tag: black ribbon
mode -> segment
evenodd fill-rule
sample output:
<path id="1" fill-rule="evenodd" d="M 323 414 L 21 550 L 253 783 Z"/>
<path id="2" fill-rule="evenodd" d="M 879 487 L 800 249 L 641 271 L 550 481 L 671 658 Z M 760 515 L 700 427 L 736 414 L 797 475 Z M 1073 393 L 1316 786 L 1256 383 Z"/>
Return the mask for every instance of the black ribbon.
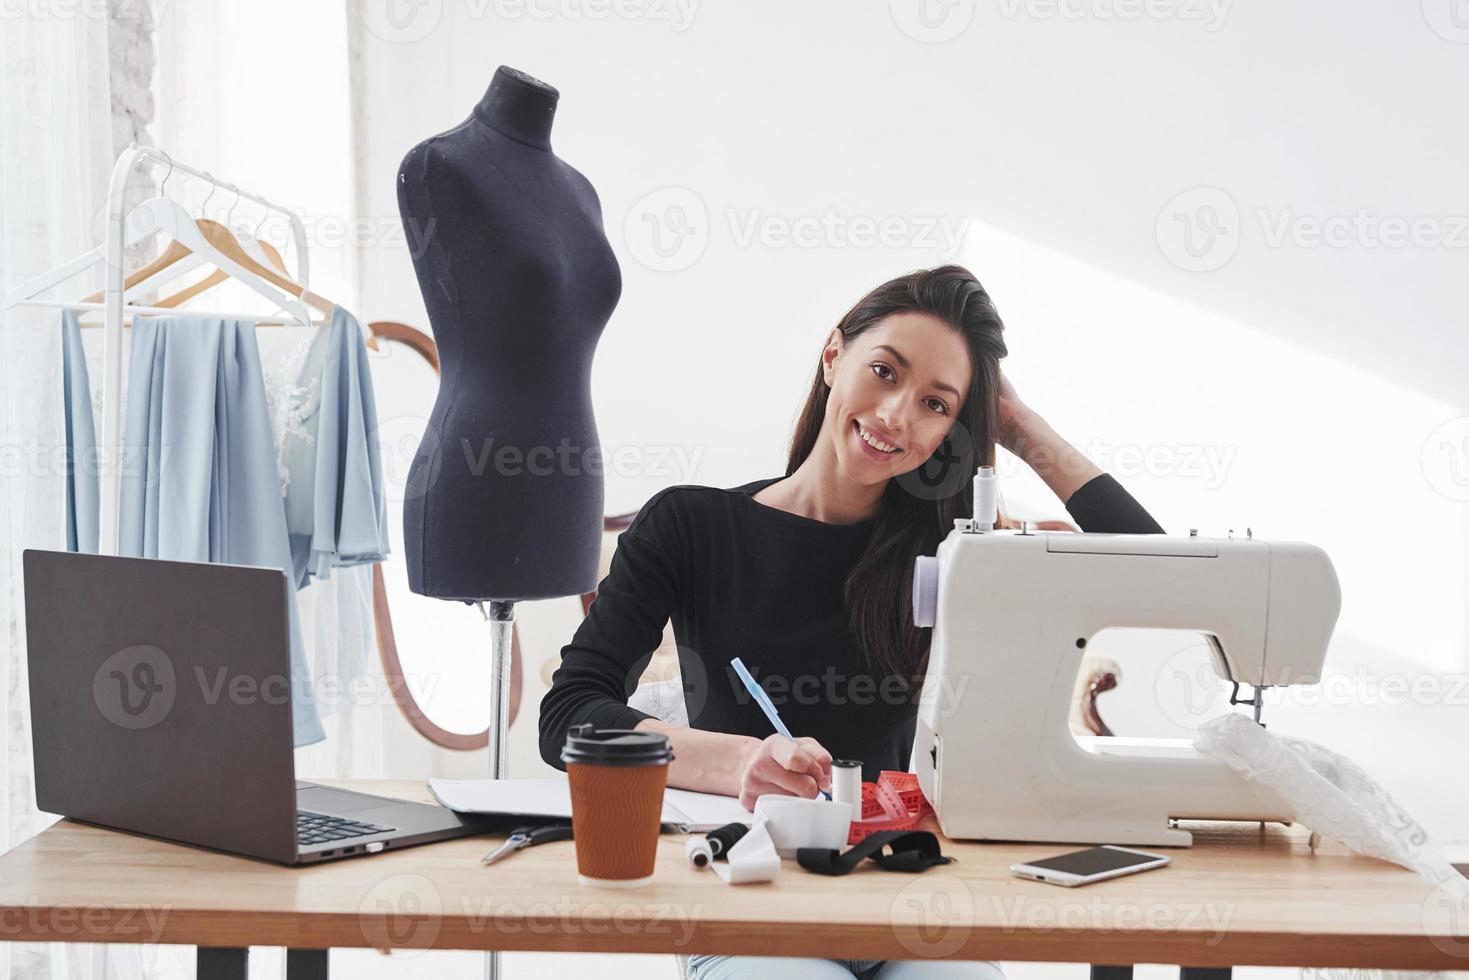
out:
<path id="1" fill-rule="evenodd" d="M 872 833 L 845 853 L 833 849 L 815 848 L 798 848 L 797 853 L 798 864 L 807 871 L 830 876 L 842 876 L 854 871 L 864 858 L 871 859 L 886 871 L 917 873 L 937 865 L 950 863 L 953 858 L 942 855 L 937 838 L 932 832 L 895 830 Z M 891 854 L 882 854 L 884 847 L 891 847 Z"/>

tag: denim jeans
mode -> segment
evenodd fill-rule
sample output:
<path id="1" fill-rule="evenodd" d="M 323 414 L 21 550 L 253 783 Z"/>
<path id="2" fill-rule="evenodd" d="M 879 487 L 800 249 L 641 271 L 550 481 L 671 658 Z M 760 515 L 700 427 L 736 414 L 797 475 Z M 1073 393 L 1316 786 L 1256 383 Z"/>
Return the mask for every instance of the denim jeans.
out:
<path id="1" fill-rule="evenodd" d="M 1004 973 L 997 963 L 986 961 L 960 961 L 926 960 L 913 961 L 847 960 L 750 956 L 694 955 L 689 957 L 687 973 L 689 980 L 746 980 L 750 978 L 778 978 L 782 980 L 932 980 L 1003 980 Z"/>

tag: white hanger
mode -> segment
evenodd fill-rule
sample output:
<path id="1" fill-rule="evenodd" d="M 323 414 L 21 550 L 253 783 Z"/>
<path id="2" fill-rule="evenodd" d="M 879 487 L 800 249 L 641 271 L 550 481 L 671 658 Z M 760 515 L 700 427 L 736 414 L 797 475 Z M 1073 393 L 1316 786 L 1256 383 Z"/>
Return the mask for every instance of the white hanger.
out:
<path id="1" fill-rule="evenodd" d="M 226 185 L 236 192 L 236 200 L 227 213 L 224 225 L 234 234 L 242 249 L 256 261 L 263 265 L 276 267 L 276 258 L 267 253 L 262 247 L 255 233 L 260 229 L 258 223 L 255 231 L 247 231 L 243 229 L 235 229 L 231 222 L 233 211 L 240 198 L 239 190 L 233 185 Z M 283 274 L 287 270 L 282 269 Z"/>
<path id="2" fill-rule="evenodd" d="M 217 249 L 203 234 L 192 216 L 173 199 L 160 196 L 143 201 L 125 219 L 125 241 L 129 246 L 138 244 L 158 232 L 164 233 L 195 254 L 169 267 L 169 272 L 199 256 L 204 261 L 214 265 L 268 300 L 303 325 L 311 324 L 311 317 L 302 301 L 291 296 L 253 272 L 248 270 Z M 144 283 L 153 281 L 156 277 L 151 277 Z"/>
<path id="3" fill-rule="evenodd" d="M 101 262 L 103 258 L 103 247 L 98 247 L 82 254 L 67 262 L 14 287 L 5 295 L 4 308 L 9 309 L 27 301 L 89 268 Z"/>
<path id="4" fill-rule="evenodd" d="M 213 264 L 272 302 L 276 308 L 271 314 L 216 314 L 234 319 L 274 319 L 282 312 L 303 326 L 312 322 L 304 303 L 234 261 L 209 242 L 189 214 L 177 202 L 161 194 L 141 204 L 123 219 L 127 245 L 135 245 L 156 233 L 164 232 L 192 253 L 124 291 L 124 312 L 131 313 L 177 314 L 179 310 L 128 305 L 128 300 L 190 270 L 205 264 Z M 106 303 L 89 301 L 77 302 L 38 299 L 41 294 L 103 263 L 106 259 L 106 245 L 99 245 L 65 263 L 14 287 L 4 297 L 4 309 L 22 305 L 94 311 L 102 310 Z M 160 186 L 160 192 L 165 189 L 173 168 L 173 160 L 164 153 L 170 167 Z M 219 183 L 206 173 L 201 174 L 213 184 Z"/>
<path id="5" fill-rule="evenodd" d="M 226 254 L 251 271 L 266 278 L 268 282 L 309 306 L 316 306 L 325 312 L 334 309 L 334 304 L 310 292 L 309 288 L 292 280 L 284 259 L 273 245 L 260 243 L 251 233 L 235 229 L 231 222 L 233 212 L 243 195 L 234 185 L 218 181 L 206 171 L 204 176 L 211 181 L 211 192 L 200 207 L 204 216 L 195 221 L 213 245 L 225 245 Z M 133 298 L 206 263 L 206 259 L 186 249 L 176 241 L 171 241 L 163 257 L 153 263 L 159 267 L 150 275 L 125 288 L 124 299 Z M 153 300 L 159 306 L 177 310 L 181 304 L 230 278 L 229 274 L 216 266 L 210 273 L 169 297 Z M 207 218 L 207 206 L 216 185 L 234 190 L 236 197 L 222 223 Z M 365 340 L 369 347 L 377 348 L 373 342 Z M 101 298 L 93 295 L 89 300 Z"/>
<path id="6" fill-rule="evenodd" d="M 131 301 L 137 296 L 151 292 L 163 284 L 206 263 L 206 257 L 195 251 L 190 251 L 188 255 L 167 264 L 151 275 L 129 286 L 125 284 L 123 295 L 124 304 Z M 166 196 L 167 183 L 172 174 L 172 161 L 170 157 L 170 165 L 159 187 L 159 196 Z M 202 215 L 209 200 L 213 196 L 215 185 L 211 178 L 210 191 L 200 209 Z"/>
<path id="7" fill-rule="evenodd" d="M 286 322 L 311 324 L 307 305 L 335 314 L 335 306 L 306 287 L 310 254 L 299 215 L 254 193 L 236 192 L 266 209 L 286 216 L 290 222 L 300 285 L 279 274 L 214 222 L 201 227 L 175 201 L 153 198 L 125 216 L 121 207 L 134 172 L 155 162 L 168 164 L 170 176 L 174 169 L 219 184 L 209 173 L 176 161 L 164 151 L 133 143 L 119 154 L 108 183 L 106 232 L 102 243 L 9 291 L 4 298 L 4 309 L 20 306 L 77 311 L 99 311 L 103 318 L 102 371 L 102 418 L 97 430 L 97 451 L 102 471 L 99 517 L 99 548 L 103 554 L 117 554 L 118 505 L 122 472 L 119 453 L 122 428 L 121 395 L 124 318 L 140 314 L 179 315 L 180 309 L 143 306 L 125 302 L 126 278 L 124 271 L 126 245 L 161 231 L 171 236 L 174 255 L 183 247 L 191 252 L 170 263 L 174 267 L 199 255 L 287 312 Z M 100 272 L 104 285 L 98 298 L 56 300 L 39 298 L 47 292 L 87 272 Z M 210 309 L 208 317 L 261 323 L 284 319 L 279 314 L 231 313 Z"/>

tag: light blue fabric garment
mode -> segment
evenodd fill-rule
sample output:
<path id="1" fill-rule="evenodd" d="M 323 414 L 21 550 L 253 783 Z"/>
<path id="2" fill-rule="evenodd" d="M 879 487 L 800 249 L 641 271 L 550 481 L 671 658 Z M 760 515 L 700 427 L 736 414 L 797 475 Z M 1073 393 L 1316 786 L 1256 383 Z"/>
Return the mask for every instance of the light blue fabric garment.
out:
<path id="1" fill-rule="evenodd" d="M 290 574 L 292 565 L 254 323 L 182 316 L 135 319 L 123 440 L 124 462 L 120 496 L 119 554 L 275 567 Z M 315 707 L 311 677 L 306 667 L 294 588 L 288 590 L 294 745 L 309 745 L 326 737 Z"/>
<path id="2" fill-rule="evenodd" d="M 290 338 L 303 332 L 291 328 L 256 335 L 264 357 L 267 394 L 279 449 L 279 474 L 284 484 L 285 508 L 295 582 L 304 590 L 315 580 L 330 578 L 331 569 L 384 561 L 389 551 L 386 511 L 376 433 L 377 419 L 363 328 L 349 312 L 337 307 L 327 325 L 309 330 L 310 341 L 303 347 Z M 369 673 L 370 642 L 351 642 L 339 636 L 310 649 L 309 664 L 323 686 L 330 677 L 352 681 Z M 325 697 L 317 701 L 322 718 L 352 706 L 349 698 Z"/>
<path id="3" fill-rule="evenodd" d="M 134 322 L 123 439 L 118 554 L 191 561 L 209 561 L 279 568 L 296 581 L 253 323 L 202 317 L 180 316 L 155 318 L 136 317 Z M 297 747 L 321 741 L 324 735 L 305 661 L 294 587 L 287 589 L 294 740 Z M 77 385 L 68 385 L 68 414 L 91 413 L 84 371 L 78 371 Z M 64 321 L 64 351 L 81 353 L 75 318 Z M 96 534 L 87 543 L 82 520 L 67 535 L 95 551 Z M 67 358 L 69 372 L 78 357 Z"/>
<path id="4" fill-rule="evenodd" d="M 354 316 L 337 306 L 329 324 L 320 328 L 299 378 L 315 409 L 301 424 L 302 432 L 281 432 L 283 462 L 288 472 L 285 505 L 294 573 L 298 587 L 305 587 L 311 578 L 328 578 L 331 568 L 380 562 L 390 553 L 379 451 L 375 436 L 377 417 L 363 330 Z"/>
<path id="5" fill-rule="evenodd" d="M 266 458 L 269 420 L 253 325 L 201 317 L 140 318 L 129 369 L 129 390 L 143 393 L 129 402 L 123 442 L 125 472 L 119 544 L 122 554 L 282 566 L 298 589 L 334 568 L 382 561 L 390 551 L 376 433 L 377 419 L 363 328 L 347 310 L 336 308 L 330 322 L 314 332 L 304 364 L 288 384 L 300 397 L 281 418 L 279 457 Z M 67 515 L 69 549 L 97 552 L 99 507 L 94 421 L 87 368 L 76 313 L 63 314 L 63 368 L 68 450 Z M 302 696 L 296 707 L 296 745 L 310 744 L 322 737 L 319 719 L 348 702 L 313 703 L 296 600 L 290 596 L 293 683 Z M 367 648 L 339 651 L 334 672 L 354 677 L 366 669 Z M 284 552 L 266 488 L 272 484 L 284 519 Z"/>
<path id="6" fill-rule="evenodd" d="M 98 552 L 100 507 L 96 437 L 88 371 L 82 346 L 78 317 L 76 311 L 64 311 L 63 316 L 62 347 L 64 415 L 66 446 L 66 499 L 67 551 Z"/>

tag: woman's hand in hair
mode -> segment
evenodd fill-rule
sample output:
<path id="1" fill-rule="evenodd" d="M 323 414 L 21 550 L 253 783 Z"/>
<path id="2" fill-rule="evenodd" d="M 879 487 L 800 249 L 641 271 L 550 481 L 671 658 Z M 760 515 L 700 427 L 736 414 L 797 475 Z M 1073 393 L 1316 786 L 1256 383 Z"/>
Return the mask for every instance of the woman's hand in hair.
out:
<path id="1" fill-rule="evenodd" d="M 1017 448 L 1026 438 L 1037 416 L 1019 397 L 1009 380 L 1001 370 L 999 376 L 1000 380 L 998 397 L 999 403 L 999 416 L 996 427 L 997 441 L 1003 448 L 1017 455 L 1023 455 L 1023 448 Z"/>
<path id="2" fill-rule="evenodd" d="M 802 737 L 792 741 L 779 734 L 773 734 L 754 746 L 746 756 L 741 774 L 739 798 L 745 809 L 753 811 L 757 797 L 770 794 L 815 798 L 821 790 L 830 790 L 832 756 L 820 743 L 810 737 Z"/>
<path id="3" fill-rule="evenodd" d="M 1076 490 L 1103 472 L 1099 467 L 1057 433 L 1044 418 L 1022 402 L 1007 378 L 1001 371 L 996 441 L 1003 447 L 1023 460 L 1051 489 L 1064 504 Z"/>

